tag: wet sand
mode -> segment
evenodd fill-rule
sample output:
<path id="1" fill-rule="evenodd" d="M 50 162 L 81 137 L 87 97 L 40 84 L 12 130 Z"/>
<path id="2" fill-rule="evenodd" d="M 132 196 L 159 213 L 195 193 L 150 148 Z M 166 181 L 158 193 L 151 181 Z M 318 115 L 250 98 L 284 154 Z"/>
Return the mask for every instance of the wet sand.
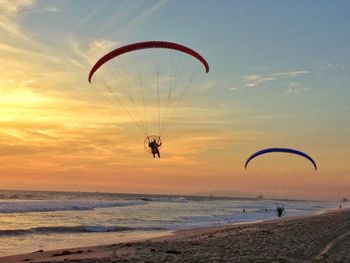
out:
<path id="1" fill-rule="evenodd" d="M 293 218 L 285 218 L 256 223 L 232 225 L 228 226 L 177 231 L 174 235 L 137 242 L 114 244 L 103 246 L 66 249 L 51 251 L 43 251 L 20 255 L 0 258 L 0 263 L 23 262 L 74 262 L 78 263 L 89 262 L 103 263 L 112 262 L 350 262 L 350 209 L 344 209 L 313 216 Z"/>

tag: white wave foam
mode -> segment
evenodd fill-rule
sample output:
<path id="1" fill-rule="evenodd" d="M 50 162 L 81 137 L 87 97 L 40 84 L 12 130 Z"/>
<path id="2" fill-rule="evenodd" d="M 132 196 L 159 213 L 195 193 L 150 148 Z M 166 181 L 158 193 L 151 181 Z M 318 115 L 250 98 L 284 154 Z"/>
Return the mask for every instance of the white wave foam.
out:
<path id="1" fill-rule="evenodd" d="M 143 201 L 154 202 L 168 202 L 185 203 L 189 201 L 186 198 L 182 197 L 163 197 L 165 196 L 155 197 L 148 196 L 146 197 L 142 197 L 139 199 Z"/>
<path id="2" fill-rule="evenodd" d="M 34 201 L 4 201 L 0 202 L 0 213 L 15 213 L 38 212 L 68 211 L 69 210 L 73 211 L 78 210 L 92 210 L 96 208 L 102 208 L 117 207 L 137 205 L 143 205 L 147 203 L 141 200 L 129 201 L 118 201 L 114 202 L 98 201 L 61 201 L 63 200 L 56 201 L 52 200 L 46 201 L 40 200 Z"/>

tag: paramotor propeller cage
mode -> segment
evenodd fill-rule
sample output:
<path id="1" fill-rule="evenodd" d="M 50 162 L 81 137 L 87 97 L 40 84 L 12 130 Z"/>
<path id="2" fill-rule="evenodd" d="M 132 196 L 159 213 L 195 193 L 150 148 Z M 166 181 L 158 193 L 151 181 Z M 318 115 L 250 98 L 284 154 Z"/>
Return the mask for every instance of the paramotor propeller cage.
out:
<path id="1" fill-rule="evenodd" d="M 158 145 L 161 145 L 157 148 L 160 149 L 162 144 L 162 140 L 161 140 L 160 136 L 154 135 L 150 135 L 146 137 L 144 141 L 144 146 L 145 150 L 149 153 L 152 153 L 151 148 L 150 149 L 149 144 L 155 140 Z"/>

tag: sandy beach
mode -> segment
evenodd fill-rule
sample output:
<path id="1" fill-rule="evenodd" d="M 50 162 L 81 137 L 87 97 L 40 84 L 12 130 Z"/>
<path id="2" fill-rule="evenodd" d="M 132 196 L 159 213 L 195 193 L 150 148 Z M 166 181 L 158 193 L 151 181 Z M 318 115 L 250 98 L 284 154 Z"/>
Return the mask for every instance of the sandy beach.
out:
<path id="1" fill-rule="evenodd" d="M 76 248 L 47 251 L 39 251 L 31 253 L 0 258 L 0 263 L 21 262 L 99 262 L 103 263 L 108 262 L 350 262 L 350 208 L 307 217 L 289 218 L 246 224 L 239 224 L 227 226 L 177 231 L 172 235 L 138 242 L 114 244 L 103 246 Z"/>

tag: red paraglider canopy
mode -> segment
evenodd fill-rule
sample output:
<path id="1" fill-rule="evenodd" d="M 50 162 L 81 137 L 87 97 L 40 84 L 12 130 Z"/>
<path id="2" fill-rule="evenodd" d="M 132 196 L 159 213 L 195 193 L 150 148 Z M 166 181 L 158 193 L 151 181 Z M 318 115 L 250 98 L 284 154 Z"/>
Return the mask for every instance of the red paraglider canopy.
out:
<path id="1" fill-rule="evenodd" d="M 175 43 L 171 42 L 159 41 L 149 41 L 145 42 L 141 42 L 127 45 L 116 49 L 110 52 L 98 60 L 91 70 L 88 79 L 91 84 L 91 79 L 93 75 L 103 64 L 116 57 L 122 54 L 142 49 L 157 48 L 173 49 L 190 55 L 197 59 L 204 65 L 206 73 L 210 72 L 209 71 L 209 65 L 205 59 L 201 55 L 195 51 L 185 46 Z"/>

